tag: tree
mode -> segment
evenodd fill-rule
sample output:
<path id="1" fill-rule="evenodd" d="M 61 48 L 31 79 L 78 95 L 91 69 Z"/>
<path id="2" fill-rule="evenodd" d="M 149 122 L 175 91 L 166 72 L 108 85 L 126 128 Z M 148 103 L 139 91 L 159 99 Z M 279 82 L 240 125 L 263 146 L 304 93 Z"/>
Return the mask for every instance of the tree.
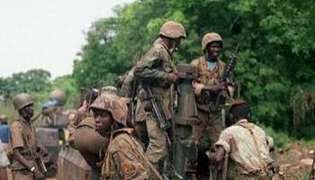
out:
<path id="1" fill-rule="evenodd" d="M 87 44 L 82 48 L 81 59 L 75 63 L 73 75 L 80 87 L 96 86 L 100 84 L 113 84 L 116 76 L 129 69 L 132 64 L 139 59 L 143 52 L 147 50 L 158 34 L 159 27 L 167 20 L 175 20 L 184 24 L 188 35 L 179 52 L 175 57 L 176 61 L 188 62 L 201 55 L 200 40 L 206 32 L 214 31 L 220 33 L 224 39 L 225 52 L 222 58 L 229 52 L 234 51 L 235 47 L 239 47 L 239 59 L 235 75 L 242 85 L 242 95 L 251 105 L 253 113 L 253 119 L 276 128 L 285 130 L 290 128 L 292 124 L 292 102 L 299 89 L 304 89 L 315 84 L 315 47 L 314 40 L 315 32 L 314 11 L 315 5 L 312 0 L 306 0 L 301 3 L 291 0 L 268 0 L 264 1 L 252 0 L 233 0 L 229 1 L 217 0 L 187 0 L 183 1 L 177 0 L 160 1 L 156 0 L 142 0 L 115 9 L 116 15 L 110 18 L 99 20 L 92 25 L 87 36 Z"/>

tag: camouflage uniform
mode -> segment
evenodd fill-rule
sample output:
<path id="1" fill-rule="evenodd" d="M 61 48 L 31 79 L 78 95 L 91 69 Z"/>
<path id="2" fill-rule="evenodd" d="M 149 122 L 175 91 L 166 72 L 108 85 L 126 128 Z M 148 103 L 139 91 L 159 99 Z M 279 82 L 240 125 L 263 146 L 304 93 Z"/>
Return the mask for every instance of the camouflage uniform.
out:
<path id="1" fill-rule="evenodd" d="M 172 53 L 164 43 L 160 37 L 154 43 L 152 48 L 145 54 L 135 67 L 134 74 L 135 77 L 140 80 L 141 86 L 145 85 L 150 87 L 154 96 L 160 102 L 167 119 L 171 119 L 172 109 L 173 104 L 172 100 L 173 86 L 172 87 L 173 82 L 168 79 L 169 73 L 176 73 L 176 69 L 172 61 Z M 145 106 L 149 105 L 149 101 L 144 99 L 144 91 L 140 89 L 139 98 L 140 103 L 137 104 L 137 121 L 145 120 L 149 140 L 149 144 L 146 151 L 146 155 L 152 164 L 153 164 L 158 168 L 161 162 L 166 158 L 168 150 L 167 145 L 167 140 L 164 132 L 159 126 L 158 122 L 153 115 L 152 110 L 144 111 Z M 176 22 L 170 21 L 161 26 L 160 35 L 175 39 L 176 38 L 183 38 L 186 36 L 184 27 Z"/>
<path id="2" fill-rule="evenodd" d="M 12 123 L 10 129 L 11 133 L 10 142 L 11 149 L 14 150 L 18 148 L 23 149 L 20 151 L 22 156 L 27 160 L 31 162 L 32 162 L 33 166 L 37 168 L 40 167 L 36 163 L 36 159 L 35 159 L 37 155 L 36 148 L 37 148 L 36 135 L 35 128 L 32 126 L 30 122 L 28 122 L 21 117 L 20 118 L 20 119 Z M 11 166 L 13 178 L 15 180 L 33 180 L 35 179 L 34 174 L 16 159 L 13 157 Z M 29 95 L 25 94 L 19 94 L 21 95 L 17 95 L 13 101 L 14 103 L 15 109 L 19 110 L 28 105 L 33 104 L 33 101 L 29 100 L 24 103 L 25 104 L 19 103 L 15 103 L 17 98 L 24 99 L 22 98 L 28 99 L 26 98 L 31 99 Z"/>
<path id="3" fill-rule="evenodd" d="M 200 94 L 196 94 L 198 111 L 198 116 L 201 121 L 200 125 L 194 127 L 194 131 L 195 137 L 197 142 L 198 141 L 206 134 L 210 139 L 213 144 L 217 139 L 218 138 L 220 133 L 223 129 L 223 124 L 221 118 L 221 111 L 219 110 L 213 111 L 211 112 L 207 104 L 203 104 L 200 102 L 202 98 Z M 204 56 L 202 56 L 198 58 L 194 60 L 193 60 L 191 64 L 197 67 L 197 69 L 199 76 L 198 81 L 206 86 L 211 86 L 216 84 L 219 83 L 219 79 L 222 75 L 224 70 L 225 64 L 225 63 L 220 60 L 219 59 L 216 66 L 213 70 L 209 70 L 207 61 Z"/>
<path id="4" fill-rule="evenodd" d="M 22 154 L 28 161 L 32 161 L 34 165 L 36 165 L 35 160 L 33 156 L 34 153 L 36 153 L 36 146 L 37 148 L 35 129 L 30 123 L 26 121 L 21 118 L 21 119 L 12 123 L 10 128 L 11 132 L 11 146 L 13 150 L 20 147 L 23 148 L 22 153 Z M 11 166 L 12 172 L 14 179 L 19 180 L 29 180 L 27 179 L 33 180 L 35 175 L 31 172 L 23 165 L 18 161 L 13 158 L 12 164 Z"/>
<path id="5" fill-rule="evenodd" d="M 247 119 L 241 119 L 235 124 L 229 127 L 222 132 L 218 141 L 214 144 L 217 146 L 221 146 L 224 148 L 225 152 L 229 154 L 229 158 L 232 162 L 229 162 L 229 175 L 231 179 L 240 180 L 245 180 L 268 179 L 268 171 L 273 161 L 269 153 L 270 149 L 273 145 L 273 141 L 271 137 L 267 136 L 263 130 L 259 127 L 252 123 L 249 123 Z"/>
<path id="6" fill-rule="evenodd" d="M 100 168 L 99 163 L 102 159 L 102 152 L 106 151 L 106 150 L 108 146 L 108 138 L 101 136 L 95 129 L 95 122 L 93 117 L 87 117 L 81 121 L 77 126 L 72 136 L 73 140 L 73 147 L 78 150 L 86 161 L 92 168 L 94 172 L 94 174 L 99 175 L 100 175 Z"/>
<path id="7" fill-rule="evenodd" d="M 146 179 L 155 179 L 152 170 L 153 172 L 152 166 L 146 158 L 143 151 L 143 148 L 133 135 L 133 129 L 127 128 L 119 128 L 111 132 L 109 144 L 103 161 L 102 170 L 102 178 L 114 180 L 118 179 L 137 179 L 141 180 Z M 111 113 L 113 119 L 122 126 L 126 126 L 127 116 L 127 107 L 125 99 L 119 97 L 115 95 L 106 95 L 104 94 L 97 98 L 90 108 L 102 109 Z M 158 173 L 156 177 L 159 177 Z"/>

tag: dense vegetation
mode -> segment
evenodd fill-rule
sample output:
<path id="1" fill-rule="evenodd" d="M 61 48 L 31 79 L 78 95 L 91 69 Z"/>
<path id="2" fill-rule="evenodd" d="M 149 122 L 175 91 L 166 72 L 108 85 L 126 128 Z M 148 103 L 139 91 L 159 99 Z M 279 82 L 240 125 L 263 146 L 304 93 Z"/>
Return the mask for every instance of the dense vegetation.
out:
<path id="1" fill-rule="evenodd" d="M 242 96 L 251 103 L 253 114 L 253 119 L 268 126 L 287 131 L 292 129 L 293 125 L 300 134 L 307 128 L 313 128 L 309 125 L 315 122 L 314 114 L 315 100 L 314 96 L 315 78 L 315 20 L 314 2 L 310 0 L 301 2 L 292 0 L 233 0 L 229 1 L 221 0 L 139 0 L 128 5 L 114 9 L 117 14 L 113 17 L 101 19 L 93 23 L 87 35 L 87 43 L 82 48 L 80 59 L 75 61 L 73 75 L 79 87 L 100 86 L 107 84 L 114 84 L 117 76 L 128 70 L 132 65 L 150 45 L 158 35 L 159 27 L 167 20 L 175 20 L 181 22 L 186 28 L 188 36 L 175 58 L 177 61 L 188 62 L 201 55 L 200 42 L 203 35 L 207 32 L 214 31 L 220 33 L 224 38 L 225 54 L 239 46 L 239 61 L 237 66 L 236 75 L 242 86 Z"/>
<path id="2" fill-rule="evenodd" d="M 10 120 L 14 120 L 17 116 L 17 114 L 13 108 L 12 101 L 12 97 L 19 93 L 23 92 L 30 93 L 34 98 L 37 111 L 36 114 L 40 109 L 42 104 L 47 101 L 52 90 L 56 89 L 60 89 L 64 91 L 67 96 L 66 107 L 72 108 L 78 105 L 80 99 L 79 94 L 78 88 L 74 80 L 71 75 L 69 75 L 58 77 L 51 81 L 51 76 L 49 72 L 45 70 L 39 69 L 34 69 L 26 72 L 15 73 L 11 76 L 6 78 L 0 78 L 0 114 L 3 113 L 7 115 Z"/>
<path id="3" fill-rule="evenodd" d="M 254 120 L 267 126 L 286 132 L 293 132 L 297 135 L 312 137 L 315 121 L 315 17 L 315 5 L 313 0 L 306 0 L 302 2 L 291 0 L 268 0 L 262 1 L 254 0 L 137 0 L 133 3 L 115 8 L 115 16 L 107 18 L 100 19 L 92 24 L 87 34 L 87 43 L 83 45 L 78 58 L 74 63 L 73 74 L 51 80 L 50 73 L 44 70 L 37 69 L 15 74 L 7 78 L 0 78 L 0 95 L 6 101 L 19 92 L 31 92 L 40 103 L 47 99 L 50 91 L 55 88 L 61 88 L 69 95 L 68 106 L 73 106 L 79 90 L 91 87 L 100 87 L 104 85 L 114 85 L 118 76 L 126 72 L 150 46 L 157 36 L 160 26 L 167 20 L 175 20 L 180 22 L 185 26 L 188 36 L 175 57 L 176 62 L 188 62 L 201 55 L 201 47 L 200 42 L 203 35 L 208 32 L 214 31 L 220 33 L 224 38 L 224 47 L 223 60 L 226 55 L 238 48 L 238 55 L 239 59 L 235 73 L 242 86 L 241 95 L 251 103 Z M 0 105 L 1 111 L 6 111 L 7 106 Z"/>

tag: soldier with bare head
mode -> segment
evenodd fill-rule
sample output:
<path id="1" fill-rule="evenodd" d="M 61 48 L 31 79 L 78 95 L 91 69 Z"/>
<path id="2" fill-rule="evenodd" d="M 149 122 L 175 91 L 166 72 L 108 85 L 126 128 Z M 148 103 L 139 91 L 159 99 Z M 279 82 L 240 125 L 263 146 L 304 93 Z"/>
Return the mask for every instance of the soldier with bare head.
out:
<path id="1" fill-rule="evenodd" d="M 163 163 L 166 159 L 168 151 L 168 145 L 166 129 L 161 129 L 161 123 L 156 116 L 163 116 L 167 123 L 170 123 L 172 112 L 173 100 L 173 85 L 177 78 L 176 70 L 173 62 L 172 61 L 172 55 L 181 43 L 182 39 L 186 38 L 186 33 L 182 24 L 174 21 L 165 22 L 160 29 L 159 38 L 154 43 L 152 47 L 141 59 L 137 64 L 134 70 L 134 75 L 141 87 L 140 93 L 138 98 L 140 102 L 137 105 L 137 116 L 136 121 L 145 121 L 149 140 L 149 143 L 146 151 L 146 155 L 152 164 L 161 172 Z M 158 111 L 162 113 L 159 115 L 154 112 L 151 102 L 153 97 L 159 105 Z M 148 90 L 152 92 L 152 97 L 150 97 Z"/>
<path id="2" fill-rule="evenodd" d="M 39 164 L 37 151 L 36 134 L 35 129 L 31 123 L 31 118 L 33 117 L 34 111 L 33 105 L 34 103 L 32 97 L 28 94 L 22 93 L 14 97 L 13 102 L 15 108 L 19 114 L 19 120 L 13 122 L 11 126 L 11 139 L 10 144 L 13 150 L 14 155 L 11 167 L 14 180 L 32 180 L 45 179 L 43 174 L 40 168 L 43 165 Z"/>
<path id="3" fill-rule="evenodd" d="M 97 98 L 91 106 L 96 125 L 97 132 L 110 139 L 107 151 L 106 151 L 102 166 L 102 179 L 109 179 L 117 180 L 124 179 L 137 179 L 141 180 L 146 179 L 161 179 L 159 175 L 144 155 L 143 148 L 134 135 L 134 130 L 130 128 L 126 128 L 127 116 L 127 107 L 125 99 L 112 94 L 103 94 Z"/>
<path id="4" fill-rule="evenodd" d="M 274 160 L 271 158 L 270 151 L 273 145 L 273 141 L 271 137 L 267 136 L 263 129 L 253 123 L 250 122 L 250 114 L 249 105 L 244 101 L 240 100 L 233 103 L 229 113 L 228 128 L 223 131 L 215 145 L 215 152 L 212 157 L 213 161 L 217 163 L 216 167 L 222 167 L 223 176 L 235 180 L 245 180 L 268 179 L 274 179 L 274 176 L 277 171 Z"/>

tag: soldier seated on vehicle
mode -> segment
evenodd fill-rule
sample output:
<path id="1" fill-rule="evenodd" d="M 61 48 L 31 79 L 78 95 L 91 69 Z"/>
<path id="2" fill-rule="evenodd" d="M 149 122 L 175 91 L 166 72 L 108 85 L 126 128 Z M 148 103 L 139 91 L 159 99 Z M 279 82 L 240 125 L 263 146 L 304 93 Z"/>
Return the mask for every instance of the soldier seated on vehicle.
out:
<path id="1" fill-rule="evenodd" d="M 73 145 L 73 134 L 81 121 L 85 119 L 89 120 L 91 116 L 90 115 L 89 111 L 89 107 L 99 95 L 99 90 L 94 88 L 90 89 L 89 89 L 85 95 L 80 107 L 76 110 L 69 112 L 68 117 L 69 122 L 67 128 L 67 129 L 69 132 L 69 139 L 70 145 Z M 92 122 L 94 121 L 93 119 Z"/>
<path id="2" fill-rule="evenodd" d="M 253 123 L 249 122 L 250 112 L 248 104 L 244 101 L 239 100 L 232 104 L 229 115 L 230 117 L 227 123 L 228 128 L 221 133 L 219 139 L 215 144 L 216 150 L 213 156 L 210 158 L 219 165 L 216 167 L 221 167 L 222 172 L 227 169 L 227 161 L 223 160 L 228 157 L 229 165 L 228 179 L 241 180 L 271 179 L 275 173 L 276 169 L 274 165 L 275 163 L 270 154 L 271 147 L 273 146 L 273 142 L 272 138 L 266 135 L 263 129 L 262 129 Z"/>
<path id="3" fill-rule="evenodd" d="M 70 112 L 68 116 L 69 122 L 69 124 L 67 128 L 69 132 L 69 139 L 70 145 L 74 145 L 74 136 L 73 136 L 76 130 L 83 128 L 90 128 L 94 130 L 95 128 L 95 123 L 93 118 L 90 113 L 90 106 L 96 99 L 100 94 L 117 94 L 117 90 L 115 87 L 111 86 L 105 86 L 100 90 L 93 88 L 88 90 L 81 105 L 77 110 Z M 80 142 L 81 143 L 82 141 L 77 138 Z"/>
<path id="4" fill-rule="evenodd" d="M 152 165 L 145 156 L 142 145 L 138 141 L 134 135 L 134 129 L 126 128 L 127 116 L 127 105 L 125 99 L 113 94 L 103 94 L 97 98 L 91 106 L 96 125 L 97 130 L 103 137 L 110 137 L 108 148 L 105 154 L 102 166 L 102 179 L 137 179 L 141 180 L 146 179 L 162 179 L 158 172 L 154 169 Z"/>

